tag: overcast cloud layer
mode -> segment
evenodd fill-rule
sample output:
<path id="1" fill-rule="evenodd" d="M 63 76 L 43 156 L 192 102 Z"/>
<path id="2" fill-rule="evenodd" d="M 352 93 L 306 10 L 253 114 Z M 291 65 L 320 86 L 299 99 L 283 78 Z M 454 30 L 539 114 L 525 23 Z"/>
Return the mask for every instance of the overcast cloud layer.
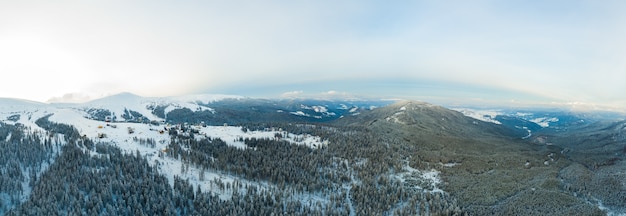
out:
<path id="1" fill-rule="evenodd" d="M 196 93 L 222 93 L 248 96 L 277 97 L 290 92 L 318 93 L 331 91 L 362 95 L 430 100 L 435 99 L 457 101 L 467 100 L 578 103 L 588 103 L 626 108 L 626 1 L 411 1 L 407 3 L 393 3 L 382 1 L 236 1 L 1 1 L 0 6 L 0 70 L 3 77 L 0 87 L 0 97 L 24 98 L 39 101 L 75 101 L 126 91 L 145 96 L 165 96 Z"/>

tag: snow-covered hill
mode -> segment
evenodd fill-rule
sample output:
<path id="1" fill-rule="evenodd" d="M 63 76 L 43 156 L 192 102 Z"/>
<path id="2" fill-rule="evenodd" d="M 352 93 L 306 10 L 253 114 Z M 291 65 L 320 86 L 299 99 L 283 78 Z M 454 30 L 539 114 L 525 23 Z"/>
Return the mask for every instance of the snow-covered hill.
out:
<path id="1" fill-rule="evenodd" d="M 204 94 L 183 96 L 171 97 L 143 97 L 129 93 L 122 93 L 80 104 L 58 104 L 57 107 L 69 107 L 82 110 L 89 116 L 97 119 L 103 115 L 107 115 L 116 121 L 149 121 L 153 120 L 160 121 L 165 119 L 154 114 L 154 110 L 158 108 L 162 108 L 165 115 L 173 110 L 178 109 L 187 108 L 193 111 L 213 110 L 205 104 L 226 99 L 239 99 L 244 97 L 232 95 L 224 95 Z M 141 116 L 141 120 L 137 119 Z"/>
<path id="2" fill-rule="evenodd" d="M 149 160 L 153 165 L 158 164 L 161 172 L 169 179 L 170 185 L 174 185 L 175 175 L 184 179 L 189 179 L 194 188 L 199 187 L 204 191 L 212 191 L 224 199 L 229 199 L 230 194 L 226 193 L 213 185 L 216 180 L 226 183 L 231 183 L 236 180 L 247 185 L 253 185 L 258 188 L 271 187 L 270 185 L 252 182 L 242 178 L 215 171 L 205 171 L 191 165 L 186 165 L 185 170 L 181 169 L 183 162 L 179 159 L 165 157 L 159 153 L 166 152 L 171 136 L 163 130 L 180 130 L 180 134 L 190 134 L 179 129 L 183 125 L 154 124 L 128 121 L 123 114 L 133 111 L 152 120 L 163 120 L 152 113 L 151 107 L 159 106 L 166 107 L 171 110 L 179 108 L 188 108 L 192 110 L 199 110 L 212 109 L 205 104 L 229 98 L 238 99 L 242 97 L 225 95 L 196 95 L 180 97 L 154 98 L 146 98 L 128 93 L 124 93 L 80 104 L 47 104 L 14 99 L 0 99 L 0 121 L 14 125 L 19 123 L 32 130 L 44 132 L 35 122 L 40 118 L 48 116 L 48 121 L 75 126 L 81 135 L 97 142 L 104 142 L 112 144 L 129 153 L 139 152 Z M 303 134 L 299 135 L 281 131 L 277 129 L 271 129 L 259 131 L 244 130 L 239 126 L 216 126 L 188 125 L 196 131 L 196 139 L 209 137 L 213 139 L 218 138 L 225 141 L 228 145 L 240 148 L 248 148 L 242 140 L 251 138 L 262 139 L 279 139 L 299 145 L 303 145 L 313 148 L 318 148 L 329 143 L 320 137 Z M 108 122 L 92 118 L 92 110 L 105 110 L 111 113 L 118 120 Z M 84 149 L 90 151 L 94 155 L 98 154 L 95 149 Z M 146 144 L 149 139 L 153 144 Z"/>
<path id="3" fill-rule="evenodd" d="M 83 103 L 76 104 L 56 103 L 48 104 L 25 100 L 5 98 L 0 98 L 0 120 L 10 124 L 19 123 L 32 128 L 38 128 L 34 123 L 35 120 L 52 113 L 63 113 L 71 110 L 83 117 L 103 121 L 108 118 L 118 122 L 127 122 L 131 121 L 136 122 L 163 121 L 164 119 L 154 114 L 154 109 L 158 107 L 164 110 L 165 114 L 173 110 L 178 109 L 187 108 L 193 111 L 213 110 L 205 104 L 226 99 L 241 99 L 241 96 L 229 95 L 216 95 L 210 94 L 194 95 L 174 97 L 143 97 L 129 93 L 122 93 Z M 64 123 L 72 123 L 70 122 L 61 122 Z"/>
<path id="4" fill-rule="evenodd" d="M 55 109 L 47 104 L 37 102 L 18 99 L 0 98 L 0 121 L 5 123 L 14 125 L 17 124 L 21 124 L 27 127 L 30 127 L 34 129 L 39 128 L 34 122 L 36 120 L 54 111 Z"/>

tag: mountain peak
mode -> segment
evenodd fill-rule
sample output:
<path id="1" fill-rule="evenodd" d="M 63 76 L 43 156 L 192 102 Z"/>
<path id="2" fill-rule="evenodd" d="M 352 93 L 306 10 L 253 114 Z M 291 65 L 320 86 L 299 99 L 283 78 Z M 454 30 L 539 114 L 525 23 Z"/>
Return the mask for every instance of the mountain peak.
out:
<path id="1" fill-rule="evenodd" d="M 35 107 L 47 105 L 44 103 L 33 101 L 23 99 L 7 98 L 0 98 L 0 111 L 13 111 L 22 110 L 26 108 L 27 107 Z"/>
<path id="2" fill-rule="evenodd" d="M 112 103 L 133 102 L 141 100 L 144 97 L 128 92 L 122 92 L 120 93 L 111 95 L 97 99 L 86 102 L 86 104 L 99 104 L 106 103 L 104 104 Z"/>
<path id="3" fill-rule="evenodd" d="M 439 106 L 425 102 L 421 101 L 413 100 L 402 100 L 390 105 L 390 106 L 410 108 L 429 107 L 439 107 Z"/>
<path id="4" fill-rule="evenodd" d="M 107 97 L 127 98 L 139 98 L 143 97 L 136 94 L 129 92 L 120 92 L 122 93 L 114 94 Z"/>

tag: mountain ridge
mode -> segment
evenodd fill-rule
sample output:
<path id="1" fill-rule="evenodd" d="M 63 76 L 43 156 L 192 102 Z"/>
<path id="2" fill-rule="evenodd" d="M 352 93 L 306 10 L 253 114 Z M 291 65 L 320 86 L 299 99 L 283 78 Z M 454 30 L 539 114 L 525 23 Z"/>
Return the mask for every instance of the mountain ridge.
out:
<path id="1" fill-rule="evenodd" d="M 358 124 L 371 124 L 383 122 L 399 124 L 419 128 L 424 130 L 428 130 L 432 133 L 451 133 L 460 136 L 483 136 L 491 134 L 506 137 L 522 137 L 524 133 L 510 129 L 494 123 L 481 121 L 467 116 L 457 111 L 440 106 L 421 101 L 404 100 L 393 104 L 366 112 L 364 112 L 359 115 L 346 117 L 337 121 L 341 124 L 351 125 Z"/>

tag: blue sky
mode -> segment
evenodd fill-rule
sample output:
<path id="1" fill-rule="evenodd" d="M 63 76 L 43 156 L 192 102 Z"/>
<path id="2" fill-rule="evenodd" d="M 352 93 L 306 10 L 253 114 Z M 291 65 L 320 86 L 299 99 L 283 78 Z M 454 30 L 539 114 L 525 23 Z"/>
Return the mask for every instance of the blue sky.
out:
<path id="1" fill-rule="evenodd" d="M 309 96 L 333 93 L 340 95 L 416 99 L 441 103 L 512 103 L 593 104 L 604 107 L 626 108 L 626 21 L 626 1 L 405 1 L 236 1 L 0 1 L 0 67 L 5 81 L 0 87 L 0 97 L 11 97 L 42 101 L 52 99 L 69 101 L 90 99 L 120 92 L 131 92 L 145 96 L 166 96 L 199 93 L 223 93 L 259 97 L 281 97 L 296 92 Z"/>

